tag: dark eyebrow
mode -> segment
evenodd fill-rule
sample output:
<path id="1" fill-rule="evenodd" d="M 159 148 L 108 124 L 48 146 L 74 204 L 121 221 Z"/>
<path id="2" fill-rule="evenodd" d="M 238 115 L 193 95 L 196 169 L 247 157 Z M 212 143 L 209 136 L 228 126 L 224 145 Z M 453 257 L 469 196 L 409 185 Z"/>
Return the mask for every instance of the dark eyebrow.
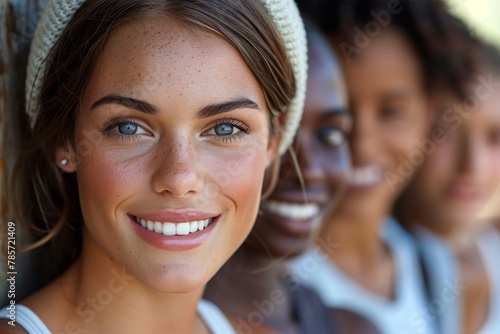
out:
<path id="1" fill-rule="evenodd" d="M 134 109 L 148 114 L 158 114 L 158 109 L 150 103 L 140 100 L 129 97 L 120 96 L 118 95 L 107 95 L 97 101 L 92 105 L 91 110 L 93 110 L 103 105 L 108 104 L 117 104 L 125 107 L 130 109 Z"/>
<path id="2" fill-rule="evenodd" d="M 155 106 L 147 102 L 129 97 L 127 97 L 116 95 L 107 95 L 94 103 L 91 108 L 91 111 L 105 104 L 117 104 L 130 109 L 134 109 L 149 114 L 157 114 L 158 110 Z M 236 109 L 249 108 L 259 110 L 258 104 L 246 98 L 241 98 L 236 100 L 213 104 L 207 106 L 200 110 L 197 115 L 197 118 L 207 118 L 222 113 L 229 112 Z"/>
<path id="3" fill-rule="evenodd" d="M 408 92 L 402 91 L 397 91 L 393 92 L 390 92 L 383 95 L 381 100 L 385 102 L 391 101 L 394 100 L 403 100 L 411 98 L 414 95 Z"/>
<path id="4" fill-rule="evenodd" d="M 326 110 L 322 113 L 322 116 L 327 117 L 349 117 L 351 116 L 350 111 L 350 109 L 341 107 L 343 108 L 334 108 Z"/>
<path id="5" fill-rule="evenodd" d="M 213 104 L 206 106 L 199 111 L 196 118 L 206 118 L 214 116 L 218 114 L 232 111 L 238 109 L 248 108 L 253 109 L 260 110 L 258 104 L 249 99 L 245 98 L 238 98 L 240 99 Z"/>

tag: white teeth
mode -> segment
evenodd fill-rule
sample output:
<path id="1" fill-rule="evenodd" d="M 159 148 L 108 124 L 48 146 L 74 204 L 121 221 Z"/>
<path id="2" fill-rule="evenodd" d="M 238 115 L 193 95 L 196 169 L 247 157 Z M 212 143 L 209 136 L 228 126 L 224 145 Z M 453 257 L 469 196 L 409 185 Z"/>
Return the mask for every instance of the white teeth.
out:
<path id="1" fill-rule="evenodd" d="M 147 221 L 147 228 L 148 230 L 153 231 L 154 229 L 154 223 L 152 221 L 148 220 Z"/>
<path id="2" fill-rule="evenodd" d="M 272 201 L 263 202 L 267 209 L 273 213 L 287 218 L 299 220 L 307 220 L 312 218 L 316 216 L 320 211 L 320 207 L 316 204 L 301 204 Z"/>
<path id="3" fill-rule="evenodd" d="M 176 234 L 181 235 L 185 235 L 189 234 L 190 230 L 190 223 L 184 222 L 185 223 L 181 223 L 177 224 Z"/>
<path id="4" fill-rule="evenodd" d="M 165 222 L 164 224 L 163 222 L 163 228 L 162 233 L 165 235 L 175 235 L 176 233 L 176 227 L 174 223 Z"/>
<path id="5" fill-rule="evenodd" d="M 189 222 L 176 223 L 168 222 L 163 222 L 147 220 L 136 217 L 136 222 L 142 226 L 142 227 L 160 234 L 169 235 L 186 235 L 200 231 L 207 227 L 212 221 L 212 218 L 204 220 L 195 221 Z"/>
<path id="6" fill-rule="evenodd" d="M 373 185 L 379 183 L 382 179 L 382 170 L 377 166 L 366 166 L 368 167 L 355 168 L 351 171 L 350 180 L 351 185 L 358 186 L 366 186 Z"/>
<path id="7" fill-rule="evenodd" d="M 163 233 L 162 230 L 163 232 L 163 227 L 162 223 L 161 223 L 157 221 L 155 221 L 154 224 L 154 231 L 157 233 Z"/>

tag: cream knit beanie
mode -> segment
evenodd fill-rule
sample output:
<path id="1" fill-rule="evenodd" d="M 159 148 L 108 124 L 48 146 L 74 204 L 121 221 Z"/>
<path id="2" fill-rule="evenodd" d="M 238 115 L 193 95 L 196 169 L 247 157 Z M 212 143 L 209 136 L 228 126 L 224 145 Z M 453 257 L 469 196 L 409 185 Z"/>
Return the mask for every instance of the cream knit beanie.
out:
<path id="1" fill-rule="evenodd" d="M 290 60 L 292 64 L 296 83 L 296 93 L 287 112 L 279 150 L 282 155 L 292 142 L 301 118 L 305 98 L 307 67 L 307 49 L 305 29 L 294 0 L 260 0 L 265 7 L 284 43 Z M 30 126 L 34 126 L 38 113 L 41 87 L 49 53 L 76 11 L 85 0 L 49 0 L 37 27 L 31 47 L 27 72 L 26 91 L 26 100 L 27 112 L 30 118 Z"/>

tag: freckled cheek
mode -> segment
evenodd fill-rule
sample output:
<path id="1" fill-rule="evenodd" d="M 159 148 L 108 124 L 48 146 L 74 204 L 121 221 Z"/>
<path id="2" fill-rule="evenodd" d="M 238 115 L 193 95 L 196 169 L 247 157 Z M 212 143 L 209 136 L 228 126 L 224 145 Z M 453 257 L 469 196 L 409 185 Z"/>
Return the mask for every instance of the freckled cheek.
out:
<path id="1" fill-rule="evenodd" d="M 88 202 L 106 212 L 114 212 L 117 205 L 123 200 L 140 191 L 141 178 L 146 174 L 144 169 L 147 164 L 144 159 L 128 160 L 123 160 L 120 154 L 104 150 L 96 150 L 91 154 L 82 158 L 77 169 L 77 174 L 80 194 L 82 202 Z"/>
<path id="2" fill-rule="evenodd" d="M 253 149 L 233 150 L 225 154 L 207 156 L 207 164 L 205 165 L 210 176 L 205 187 L 210 187 L 212 182 L 217 193 L 227 197 L 237 209 L 239 213 L 250 214 L 254 212 L 258 206 L 260 196 L 262 189 L 263 178 L 266 162 L 266 148 L 262 147 L 259 149 Z"/>

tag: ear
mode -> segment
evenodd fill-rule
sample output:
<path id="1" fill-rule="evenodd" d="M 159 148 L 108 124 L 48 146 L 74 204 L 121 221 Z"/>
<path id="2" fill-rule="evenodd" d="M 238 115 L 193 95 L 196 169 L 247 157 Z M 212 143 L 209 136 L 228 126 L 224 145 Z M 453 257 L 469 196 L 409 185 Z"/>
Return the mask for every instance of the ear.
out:
<path id="1" fill-rule="evenodd" d="M 56 164 L 58 168 L 67 173 L 71 173 L 76 172 L 77 163 L 76 159 L 76 155 L 71 147 L 67 146 L 60 146 L 56 149 L 55 154 Z"/>
<path id="2" fill-rule="evenodd" d="M 279 159 L 278 152 L 279 145 L 280 141 L 281 138 L 279 134 L 271 134 L 268 147 L 267 155 L 266 168 L 268 168 L 275 159 Z"/>

